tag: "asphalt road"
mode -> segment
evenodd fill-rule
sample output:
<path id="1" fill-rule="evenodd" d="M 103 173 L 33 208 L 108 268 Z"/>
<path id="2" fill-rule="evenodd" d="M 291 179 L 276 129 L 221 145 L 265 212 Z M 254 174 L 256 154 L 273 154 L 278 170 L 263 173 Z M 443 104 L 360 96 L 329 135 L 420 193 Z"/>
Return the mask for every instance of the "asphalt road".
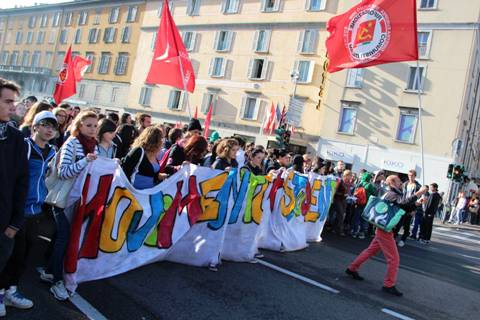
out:
<path id="1" fill-rule="evenodd" d="M 306 249 L 298 252 L 282 253 L 263 251 L 265 256 L 262 260 L 310 279 L 308 283 L 272 269 L 260 263 L 223 263 L 217 273 L 206 269 L 165 262 L 149 265 L 112 278 L 80 284 L 78 296 L 85 300 L 98 311 L 91 319 L 153 319 L 382 319 L 396 319 L 381 310 L 385 308 L 412 319 L 477 319 L 480 312 L 480 228 L 466 228 L 458 229 L 447 226 L 438 226 L 434 228 L 433 244 L 426 246 L 410 240 L 404 248 L 400 248 L 401 264 L 398 280 L 398 288 L 406 294 L 402 298 L 388 296 L 381 292 L 385 263 L 381 254 L 365 264 L 360 272 L 367 279 L 362 282 L 353 281 L 344 274 L 344 269 L 353 258 L 368 245 L 369 240 L 342 238 L 332 234 L 325 235 L 323 243 L 313 243 Z M 89 318 L 70 302 L 57 302 L 48 291 L 48 286 L 40 283 L 33 267 L 39 263 L 32 259 L 29 271 L 22 280 L 21 287 L 23 292 L 34 300 L 36 306 L 30 310 L 7 309 L 7 319 L 85 319 Z M 335 294 L 315 286 L 315 281 L 340 291 Z"/>

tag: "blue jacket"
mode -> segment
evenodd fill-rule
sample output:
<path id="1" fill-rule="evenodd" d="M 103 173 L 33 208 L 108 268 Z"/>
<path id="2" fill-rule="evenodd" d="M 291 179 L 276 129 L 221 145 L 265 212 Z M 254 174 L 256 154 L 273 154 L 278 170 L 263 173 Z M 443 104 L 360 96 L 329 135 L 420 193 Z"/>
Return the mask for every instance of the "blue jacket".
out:
<path id="1" fill-rule="evenodd" d="M 28 148 L 29 176 L 29 185 L 25 207 L 25 215 L 30 216 L 38 214 L 42 211 L 42 206 L 48 193 L 45 183 L 46 174 L 49 162 L 55 155 L 55 151 L 52 146 L 48 145 L 49 151 L 46 158 L 42 155 L 42 151 L 31 138 L 26 139 Z"/>

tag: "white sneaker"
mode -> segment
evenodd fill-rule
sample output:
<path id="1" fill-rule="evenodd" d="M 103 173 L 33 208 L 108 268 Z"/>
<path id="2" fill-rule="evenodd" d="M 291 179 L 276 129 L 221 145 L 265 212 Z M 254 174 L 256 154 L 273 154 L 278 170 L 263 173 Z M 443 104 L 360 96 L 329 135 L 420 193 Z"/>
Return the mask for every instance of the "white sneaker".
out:
<path id="1" fill-rule="evenodd" d="M 33 302 L 25 297 L 18 291 L 16 286 L 11 286 L 5 293 L 4 298 L 4 302 L 5 306 L 10 306 L 21 309 L 29 309 L 33 307 Z"/>
<path id="2" fill-rule="evenodd" d="M 69 297 L 69 295 L 62 280 L 60 280 L 53 285 L 51 286 L 50 291 L 55 297 L 58 300 L 63 301 L 68 299 Z"/>
<path id="3" fill-rule="evenodd" d="M 398 247 L 404 247 L 405 246 L 405 242 L 401 240 L 398 242 Z"/>
<path id="4" fill-rule="evenodd" d="M 40 279 L 45 282 L 47 282 L 53 284 L 54 280 L 54 278 L 53 274 L 50 274 L 46 272 L 44 268 L 37 268 L 37 272 L 38 271 L 40 275 Z"/>
<path id="5" fill-rule="evenodd" d="M 0 317 L 2 317 L 6 316 L 6 308 L 4 302 L 5 290 L 3 289 L 1 290 L 0 291 Z"/>
<path id="6" fill-rule="evenodd" d="M 210 264 L 208 268 L 209 268 L 210 271 L 217 272 L 218 270 L 217 266 L 218 265 Z"/>

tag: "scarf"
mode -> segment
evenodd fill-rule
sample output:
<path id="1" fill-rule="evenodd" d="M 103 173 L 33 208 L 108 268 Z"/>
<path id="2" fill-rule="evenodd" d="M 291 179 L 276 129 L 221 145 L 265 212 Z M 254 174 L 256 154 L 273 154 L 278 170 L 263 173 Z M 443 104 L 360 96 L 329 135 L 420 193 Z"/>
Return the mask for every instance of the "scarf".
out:
<path id="1" fill-rule="evenodd" d="M 79 134 L 77 137 L 77 138 L 82 146 L 84 151 L 85 156 L 90 153 L 94 153 L 95 152 L 96 140 L 95 138 L 91 138 L 87 137 L 80 133 Z"/>
<path id="2" fill-rule="evenodd" d="M 2 122 L 4 121 L 0 122 L 0 140 L 6 140 L 7 136 L 8 122 Z"/>

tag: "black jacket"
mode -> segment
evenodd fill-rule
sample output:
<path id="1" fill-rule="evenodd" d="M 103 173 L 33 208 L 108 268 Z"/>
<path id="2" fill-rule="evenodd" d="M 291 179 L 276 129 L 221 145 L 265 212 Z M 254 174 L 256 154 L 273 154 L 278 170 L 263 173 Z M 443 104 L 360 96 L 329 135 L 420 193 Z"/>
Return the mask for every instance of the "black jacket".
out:
<path id="1" fill-rule="evenodd" d="M 425 217 L 429 218 L 433 218 L 439 206 L 442 201 L 442 198 L 437 191 L 433 193 L 431 193 L 427 201 L 425 212 Z"/>
<path id="2" fill-rule="evenodd" d="M 402 209 L 406 212 L 408 213 L 416 210 L 416 201 L 419 199 L 415 195 L 408 197 L 403 193 L 399 190 L 394 188 L 389 188 L 385 194 L 384 196 L 384 200 L 391 202 L 392 202 Z"/>
<path id="3" fill-rule="evenodd" d="M 139 174 L 148 177 L 153 177 L 155 185 L 161 182 L 158 179 L 158 172 L 154 172 L 154 169 L 147 156 L 144 151 L 143 159 L 141 159 L 142 151 L 140 147 L 138 147 L 131 150 L 121 161 L 121 166 L 123 170 L 129 181 L 133 183 L 132 178 L 135 174 Z M 136 170 L 138 166 L 138 172 Z"/>
<path id="4" fill-rule="evenodd" d="M 7 132 L 7 136 L 5 140 L 0 140 L 0 180 L 2 184 L 0 195 L 0 232 L 4 232 L 7 227 L 11 227 L 18 230 L 23 226 L 25 204 L 29 183 L 29 177 L 27 153 L 27 146 L 24 140 L 24 135 L 18 130 L 8 125 Z"/>
<path id="5" fill-rule="evenodd" d="M 263 175 L 263 169 L 259 167 L 257 167 L 253 165 L 249 162 L 247 162 L 247 164 L 242 168 L 247 168 L 252 174 L 257 176 L 259 175 Z"/>
<path id="6" fill-rule="evenodd" d="M 116 157 L 120 159 L 126 156 L 129 152 L 131 146 L 134 140 L 137 136 L 137 132 L 134 126 L 126 124 L 122 124 L 118 129 L 117 134 L 113 141 L 117 146 Z"/>
<path id="7" fill-rule="evenodd" d="M 230 161 L 232 162 L 228 162 L 225 158 L 217 158 L 213 164 L 212 163 L 212 168 L 215 169 L 220 170 L 224 170 L 229 167 L 233 168 L 237 168 L 238 166 L 237 160 L 233 159 Z"/>

